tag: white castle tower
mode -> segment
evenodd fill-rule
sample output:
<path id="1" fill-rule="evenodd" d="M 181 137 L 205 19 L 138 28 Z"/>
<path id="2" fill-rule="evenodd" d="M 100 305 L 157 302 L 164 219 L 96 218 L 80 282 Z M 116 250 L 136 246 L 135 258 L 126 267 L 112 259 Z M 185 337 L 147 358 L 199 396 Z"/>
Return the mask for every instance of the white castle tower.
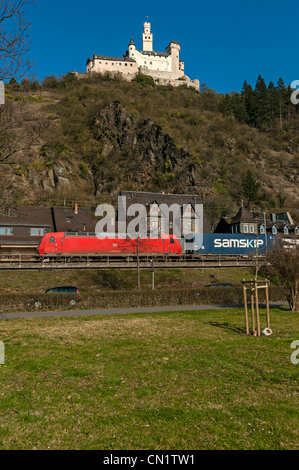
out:
<path id="1" fill-rule="evenodd" d="M 144 26 L 144 30 L 142 39 L 143 41 L 143 51 L 150 52 L 154 51 L 153 50 L 153 35 L 151 32 L 151 25 L 149 22 L 145 22 L 143 26 Z"/>

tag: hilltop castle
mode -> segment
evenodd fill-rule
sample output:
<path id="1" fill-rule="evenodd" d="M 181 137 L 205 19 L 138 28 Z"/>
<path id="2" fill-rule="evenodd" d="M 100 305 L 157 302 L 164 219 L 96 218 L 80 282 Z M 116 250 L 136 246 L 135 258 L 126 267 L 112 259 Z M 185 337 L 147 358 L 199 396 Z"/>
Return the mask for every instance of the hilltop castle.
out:
<path id="1" fill-rule="evenodd" d="M 165 85 L 170 84 L 174 86 L 186 85 L 199 90 L 199 80 L 192 80 L 184 74 L 184 62 L 179 58 L 181 46 L 177 41 L 171 41 L 165 52 L 157 52 L 153 50 L 153 35 L 151 32 L 151 24 L 145 21 L 142 40 L 143 46 L 142 51 L 137 49 L 132 37 L 125 55 L 120 58 L 94 54 L 93 58 L 87 60 L 86 72 L 89 73 L 121 73 L 124 79 L 131 80 L 139 74 L 152 76 L 157 84 Z"/>

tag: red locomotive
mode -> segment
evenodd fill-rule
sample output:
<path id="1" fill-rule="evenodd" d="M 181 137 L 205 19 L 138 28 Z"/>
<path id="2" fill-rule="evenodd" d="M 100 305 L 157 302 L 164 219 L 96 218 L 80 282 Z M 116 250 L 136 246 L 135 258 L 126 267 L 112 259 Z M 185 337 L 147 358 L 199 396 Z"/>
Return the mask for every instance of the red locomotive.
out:
<path id="1" fill-rule="evenodd" d="M 105 237 L 98 238 L 95 234 L 83 233 L 68 233 L 59 232 L 55 233 L 49 233 L 44 236 L 39 246 L 38 252 L 41 258 L 57 258 L 61 256 L 86 256 L 95 257 L 101 255 L 116 255 L 120 256 L 137 254 L 137 239 L 115 237 L 111 238 Z M 156 239 L 147 238 L 141 239 L 138 245 L 140 255 L 156 255 L 167 254 L 180 256 L 182 252 L 182 248 L 178 239 L 173 235 L 161 235 L 161 237 Z"/>

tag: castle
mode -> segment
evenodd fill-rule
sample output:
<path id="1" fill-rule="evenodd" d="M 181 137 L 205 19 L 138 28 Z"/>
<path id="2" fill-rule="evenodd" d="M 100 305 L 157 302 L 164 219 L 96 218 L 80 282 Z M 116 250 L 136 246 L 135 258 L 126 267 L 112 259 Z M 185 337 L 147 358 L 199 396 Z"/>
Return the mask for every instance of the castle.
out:
<path id="1" fill-rule="evenodd" d="M 157 84 L 165 85 L 169 84 L 174 86 L 186 85 L 199 90 L 199 80 L 192 80 L 184 74 L 184 62 L 179 58 L 181 46 L 177 41 L 171 41 L 165 52 L 157 52 L 153 50 L 153 35 L 151 31 L 151 25 L 148 21 L 144 23 L 144 28 L 142 40 L 143 44 L 143 49 L 138 51 L 132 37 L 125 55 L 120 58 L 94 54 L 93 58 L 87 59 L 86 73 L 120 73 L 124 79 L 131 80 L 138 75 L 148 75 L 152 77 Z"/>

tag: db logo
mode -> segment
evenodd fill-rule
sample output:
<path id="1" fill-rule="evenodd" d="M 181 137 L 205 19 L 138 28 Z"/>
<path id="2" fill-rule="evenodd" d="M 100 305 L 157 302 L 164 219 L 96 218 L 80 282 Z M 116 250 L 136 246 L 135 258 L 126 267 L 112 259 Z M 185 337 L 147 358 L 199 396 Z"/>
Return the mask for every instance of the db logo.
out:
<path id="1" fill-rule="evenodd" d="M 296 357 L 299 355 L 299 349 L 298 347 L 291 355 L 291 360 L 292 364 L 297 365 L 299 362 L 299 358 Z M 291 342 L 291 348 L 294 349 L 298 346 L 299 348 L 299 342 L 298 340 Z"/>
<path id="2" fill-rule="evenodd" d="M 299 89 L 296 88 L 299 87 L 299 80 L 296 80 L 291 83 L 291 88 L 296 90 L 292 92 L 291 99 L 292 104 L 296 105 L 299 104 Z"/>

